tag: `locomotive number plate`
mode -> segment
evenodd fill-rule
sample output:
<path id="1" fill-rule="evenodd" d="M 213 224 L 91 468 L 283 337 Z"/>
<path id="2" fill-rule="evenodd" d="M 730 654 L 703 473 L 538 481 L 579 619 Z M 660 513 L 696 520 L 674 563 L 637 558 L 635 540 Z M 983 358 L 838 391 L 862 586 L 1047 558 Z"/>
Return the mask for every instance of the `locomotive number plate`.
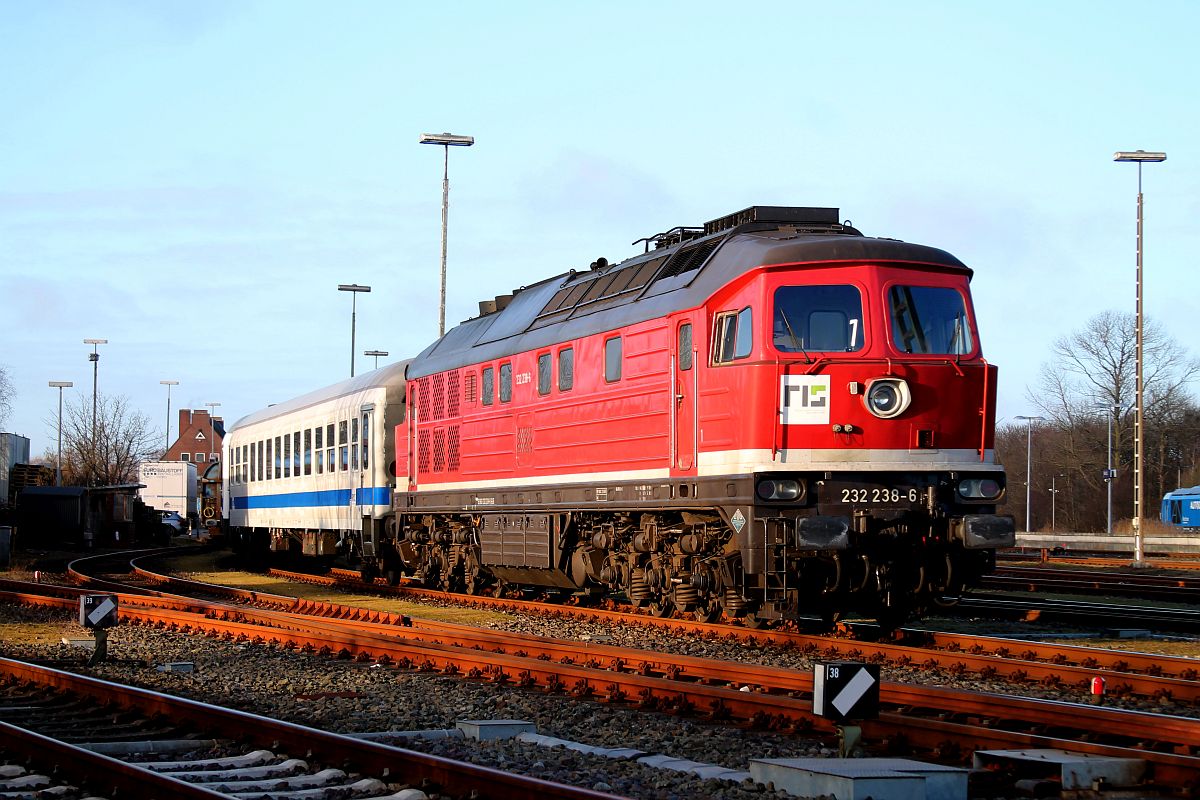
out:
<path id="1" fill-rule="evenodd" d="M 847 483 L 828 481 L 821 486 L 820 503 L 845 507 L 888 508 L 907 508 L 919 504 L 922 499 L 922 490 L 912 486 L 892 486 L 876 484 Z"/>

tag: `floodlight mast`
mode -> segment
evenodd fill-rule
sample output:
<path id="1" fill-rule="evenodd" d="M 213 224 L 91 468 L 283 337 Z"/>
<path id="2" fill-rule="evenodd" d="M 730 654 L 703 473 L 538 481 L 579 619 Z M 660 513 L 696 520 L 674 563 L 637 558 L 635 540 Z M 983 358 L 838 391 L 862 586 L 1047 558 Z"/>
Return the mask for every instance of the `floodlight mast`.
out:
<path id="1" fill-rule="evenodd" d="M 474 137 L 447 133 L 437 134 L 421 134 L 419 143 L 444 146 L 444 166 L 443 189 L 440 288 L 439 317 L 439 338 L 445 334 L 445 312 L 447 257 L 448 199 L 449 184 L 448 179 L 448 154 L 450 146 L 470 146 L 474 144 Z"/>
<path id="2" fill-rule="evenodd" d="M 1134 510 L 1133 523 L 1135 542 L 1135 565 L 1144 565 L 1144 532 L 1143 527 L 1144 505 L 1144 437 L 1143 433 L 1144 417 L 1143 320 L 1144 291 L 1143 286 L 1143 231 L 1144 209 L 1141 168 L 1143 163 L 1156 163 L 1166 161 L 1166 152 L 1137 151 L 1119 151 L 1114 154 L 1114 162 L 1137 163 L 1138 169 L 1136 264 L 1136 367 L 1135 390 L 1136 398 L 1134 428 Z"/>

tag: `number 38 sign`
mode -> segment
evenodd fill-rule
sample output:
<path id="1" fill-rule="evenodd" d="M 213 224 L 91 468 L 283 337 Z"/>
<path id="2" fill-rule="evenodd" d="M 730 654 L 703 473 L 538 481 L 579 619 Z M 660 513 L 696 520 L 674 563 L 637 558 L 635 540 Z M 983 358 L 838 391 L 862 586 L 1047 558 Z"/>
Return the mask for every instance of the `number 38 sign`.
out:
<path id="1" fill-rule="evenodd" d="M 880 673 L 879 665 L 854 662 L 835 662 L 814 664 L 814 696 L 813 705 L 814 713 L 838 722 L 863 719 L 872 719 L 878 717 Z"/>

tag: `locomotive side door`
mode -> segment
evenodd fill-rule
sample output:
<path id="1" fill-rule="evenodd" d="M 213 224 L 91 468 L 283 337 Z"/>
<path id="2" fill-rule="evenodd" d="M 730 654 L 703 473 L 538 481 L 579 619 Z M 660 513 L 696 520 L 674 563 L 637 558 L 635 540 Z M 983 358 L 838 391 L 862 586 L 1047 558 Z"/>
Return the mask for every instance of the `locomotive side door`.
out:
<path id="1" fill-rule="evenodd" d="M 695 475 L 698 443 L 698 365 L 697 350 L 694 340 L 695 326 L 690 318 L 683 318 L 676 325 L 672 355 L 672 372 L 671 389 L 673 397 L 672 410 L 672 470 L 674 474 Z"/>

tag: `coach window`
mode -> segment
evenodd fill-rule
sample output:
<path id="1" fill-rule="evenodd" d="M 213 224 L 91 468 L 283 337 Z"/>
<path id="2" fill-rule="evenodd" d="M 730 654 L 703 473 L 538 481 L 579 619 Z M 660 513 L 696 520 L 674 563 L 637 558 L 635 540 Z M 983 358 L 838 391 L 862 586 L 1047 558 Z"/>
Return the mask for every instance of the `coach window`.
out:
<path id="1" fill-rule="evenodd" d="M 326 461 L 327 471 L 332 472 L 336 471 L 335 454 L 335 437 L 334 433 L 335 427 L 333 423 L 329 423 L 326 427 Z"/>
<path id="2" fill-rule="evenodd" d="M 308 476 L 312 474 L 312 429 L 304 429 L 304 475 Z"/>
<path id="3" fill-rule="evenodd" d="M 500 364 L 500 402 L 505 403 L 510 402 L 512 397 L 512 365 L 510 361 L 509 363 Z"/>
<path id="4" fill-rule="evenodd" d="M 293 474 L 296 478 L 301 476 L 301 461 L 302 457 L 301 446 L 301 434 L 298 430 L 293 436 L 294 443 L 293 450 Z"/>
<path id="5" fill-rule="evenodd" d="M 680 371 L 686 371 L 692 369 L 693 357 L 693 348 L 692 325 L 689 323 L 684 323 L 679 327 L 678 338 L 678 362 Z"/>
<path id="6" fill-rule="evenodd" d="M 318 425 L 314 430 L 314 445 L 316 456 L 316 474 L 322 474 L 324 462 L 323 454 L 323 426 Z"/>
<path id="7" fill-rule="evenodd" d="M 285 434 L 282 438 L 283 449 L 282 452 L 282 474 L 285 479 L 291 476 L 291 444 L 292 436 Z"/>
<path id="8" fill-rule="evenodd" d="M 494 396 L 494 368 L 488 367 L 483 370 L 482 379 L 482 404 L 488 406 L 493 404 Z"/>
<path id="9" fill-rule="evenodd" d="M 350 440 L 351 444 L 350 451 L 350 469 L 354 470 L 358 470 L 358 454 L 359 450 L 358 441 L 358 436 L 359 426 L 357 416 L 351 422 L 351 429 Z"/>
<path id="10" fill-rule="evenodd" d="M 622 372 L 622 340 L 619 336 L 605 340 L 605 358 L 604 371 L 605 381 L 610 383 L 620 381 Z"/>
<path id="11" fill-rule="evenodd" d="M 552 378 L 552 358 L 551 353 L 546 352 L 538 356 L 538 391 L 539 395 L 547 395 L 551 392 Z"/>
<path id="12" fill-rule="evenodd" d="M 573 385 L 573 347 L 566 347 L 559 351 L 558 356 L 558 388 L 560 392 L 570 390 Z"/>
<path id="13" fill-rule="evenodd" d="M 274 437 L 274 467 L 273 478 L 276 480 L 281 479 L 283 475 L 282 448 L 280 437 Z"/>
<path id="14" fill-rule="evenodd" d="M 714 363 L 725 363 L 749 356 L 752 349 L 753 341 L 752 312 L 749 306 L 738 312 L 725 312 L 718 315 L 715 326 L 714 349 Z"/>
<path id="15" fill-rule="evenodd" d="M 339 459 L 341 471 L 347 471 L 349 466 L 348 457 L 349 452 L 348 443 L 348 422 L 343 420 L 338 423 L 338 431 Z"/>
<path id="16" fill-rule="evenodd" d="M 368 456 L 369 446 L 369 414 L 365 412 L 362 414 L 361 441 L 362 469 L 365 471 L 369 469 L 369 460 Z"/>

